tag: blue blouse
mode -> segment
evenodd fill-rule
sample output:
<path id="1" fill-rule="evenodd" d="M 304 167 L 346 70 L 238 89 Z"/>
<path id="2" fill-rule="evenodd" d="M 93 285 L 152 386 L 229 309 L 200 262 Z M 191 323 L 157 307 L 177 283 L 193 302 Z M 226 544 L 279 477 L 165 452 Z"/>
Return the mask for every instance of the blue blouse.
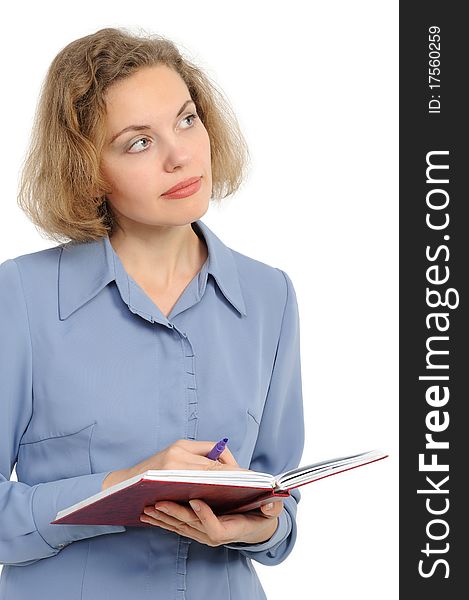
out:
<path id="1" fill-rule="evenodd" d="M 269 540 L 258 544 L 235 543 L 212 547 L 159 527 L 51 525 L 58 511 L 101 491 L 103 479 L 113 470 L 129 468 L 179 439 L 216 441 L 228 436 L 228 447 L 241 467 L 275 475 L 300 465 L 304 443 L 298 306 L 294 289 L 287 273 L 228 248 L 200 219 L 191 226 L 207 243 L 208 259 L 182 293 L 167 318 L 125 270 L 107 236 L 95 242 L 64 244 L 4 261 L 0 266 L 0 561 L 4 565 L 0 580 L 0 600 L 51 599 L 174 600 L 205 600 L 212 597 L 258 600 L 267 598 L 251 561 L 274 566 L 285 560 L 295 546 L 298 488 L 285 499 L 277 530 Z M 15 464 L 18 481 L 9 481 Z"/>

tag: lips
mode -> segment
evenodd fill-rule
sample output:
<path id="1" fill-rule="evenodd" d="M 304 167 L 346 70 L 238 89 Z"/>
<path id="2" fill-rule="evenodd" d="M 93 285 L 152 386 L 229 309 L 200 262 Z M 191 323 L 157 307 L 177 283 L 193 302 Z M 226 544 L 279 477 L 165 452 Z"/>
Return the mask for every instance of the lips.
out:
<path id="1" fill-rule="evenodd" d="M 200 176 L 198 177 L 193 177 L 182 181 L 177 184 L 162 194 L 162 195 L 166 195 L 182 189 L 187 187 L 197 182 L 201 179 Z"/>

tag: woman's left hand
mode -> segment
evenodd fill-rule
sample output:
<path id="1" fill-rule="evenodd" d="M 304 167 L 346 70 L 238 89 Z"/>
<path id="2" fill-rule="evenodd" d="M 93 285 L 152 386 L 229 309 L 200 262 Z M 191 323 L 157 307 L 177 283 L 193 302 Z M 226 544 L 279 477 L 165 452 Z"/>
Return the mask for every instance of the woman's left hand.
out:
<path id="1" fill-rule="evenodd" d="M 269 540 L 277 529 L 278 517 L 283 509 L 283 500 L 278 500 L 272 503 L 273 507 L 269 510 L 266 505 L 261 506 L 259 515 L 249 513 L 245 513 L 217 516 L 213 512 L 208 504 L 199 499 L 190 501 L 191 508 L 178 503 L 169 501 L 159 502 L 152 506 L 145 507 L 144 512 L 140 517 L 140 521 L 161 527 L 213 547 L 233 543 L 241 542 L 253 544 Z M 199 511 L 194 510 L 197 504 L 201 507 Z M 166 511 L 162 512 L 163 507 Z"/>

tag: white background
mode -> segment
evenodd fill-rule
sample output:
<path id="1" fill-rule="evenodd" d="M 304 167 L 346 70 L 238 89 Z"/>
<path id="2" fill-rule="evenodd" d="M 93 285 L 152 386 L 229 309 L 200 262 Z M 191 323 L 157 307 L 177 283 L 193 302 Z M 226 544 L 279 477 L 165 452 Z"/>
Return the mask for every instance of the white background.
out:
<path id="1" fill-rule="evenodd" d="M 41 237 L 16 204 L 18 181 L 41 83 L 54 56 L 71 41 L 105 27 L 121 27 L 161 34 L 175 41 L 186 56 L 204 68 L 224 92 L 236 114 L 251 151 L 250 173 L 240 191 L 220 207 L 212 206 L 203 219 L 227 245 L 240 252 L 286 271 L 293 281 L 299 303 L 306 439 L 302 463 L 378 448 L 390 454 L 388 459 L 301 488 L 297 542 L 289 558 L 274 568 L 254 563 L 269 600 L 292 598 L 391 600 L 398 598 L 398 356 L 398 198 L 397 194 L 398 94 L 398 3 L 389 1 L 281 2 L 153 1 L 56 3 L 44 0 L 40 3 L 8 5 L 0 45 L 2 58 L 1 155 L 3 190 L 0 206 L 0 261 L 57 245 Z"/>

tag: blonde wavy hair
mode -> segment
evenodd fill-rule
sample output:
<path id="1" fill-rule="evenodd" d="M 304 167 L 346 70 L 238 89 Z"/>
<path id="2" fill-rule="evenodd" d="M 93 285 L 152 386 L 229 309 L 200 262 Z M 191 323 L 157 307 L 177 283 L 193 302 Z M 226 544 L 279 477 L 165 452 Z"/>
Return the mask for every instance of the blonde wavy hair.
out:
<path id="1" fill-rule="evenodd" d="M 84 242 L 99 239 L 112 233 L 117 224 L 104 195 L 110 191 L 100 169 L 100 158 L 105 141 L 105 92 L 112 84 L 131 75 L 142 67 L 163 64 L 177 72 L 185 82 L 210 139 L 212 178 L 212 199 L 218 201 L 235 192 L 242 183 L 249 158 L 249 151 L 235 116 L 223 95 L 205 73 L 183 55 L 173 42 L 157 34 L 136 35 L 124 28 L 105 28 L 74 41 L 61 50 L 51 63 L 42 86 L 31 133 L 31 140 L 21 172 L 17 203 L 43 236 L 60 243 L 70 241 Z"/>

